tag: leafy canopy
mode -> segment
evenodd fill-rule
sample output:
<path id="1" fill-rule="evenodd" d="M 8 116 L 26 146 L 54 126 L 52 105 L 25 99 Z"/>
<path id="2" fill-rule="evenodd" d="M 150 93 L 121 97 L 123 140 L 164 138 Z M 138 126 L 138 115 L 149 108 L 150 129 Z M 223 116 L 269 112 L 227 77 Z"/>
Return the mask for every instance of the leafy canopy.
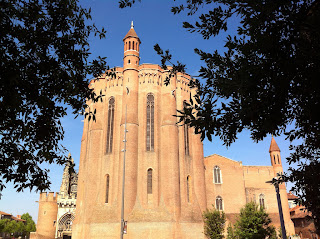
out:
<path id="1" fill-rule="evenodd" d="M 291 155 L 287 158 L 288 164 L 297 163 L 296 168 L 290 168 L 286 180 L 296 183 L 292 190 L 299 196 L 301 201 L 312 214 L 318 229 L 320 229 L 320 164 L 319 160 L 320 150 L 319 136 L 320 130 L 319 98 L 320 94 L 320 3 L 316 0 L 282 0 L 276 1 L 268 0 L 262 1 L 240 0 L 231 1 L 227 0 L 185 0 L 172 7 L 171 11 L 176 14 L 186 11 L 192 22 L 183 22 L 183 27 L 192 33 L 200 33 L 204 39 L 210 39 L 229 29 L 228 24 L 230 19 L 237 17 L 240 21 L 235 35 L 228 35 L 225 40 L 225 53 L 203 51 L 200 47 L 195 49 L 195 53 L 200 57 L 204 64 L 199 71 L 199 79 L 195 79 L 190 82 L 190 86 L 198 88 L 195 100 L 190 99 L 190 106 L 181 113 L 180 120 L 189 124 L 195 128 L 196 133 L 200 133 L 203 140 L 206 136 L 210 141 L 213 135 L 219 137 L 227 147 L 236 140 L 239 133 L 245 130 L 250 130 L 251 138 L 256 142 L 265 138 L 268 134 L 279 135 L 284 133 L 291 142 Z M 162 67 L 166 69 L 166 62 L 172 63 L 172 56 L 169 51 L 163 51 L 158 44 L 154 46 L 155 50 L 161 57 Z M 172 65 L 171 75 L 186 69 L 182 63 L 178 62 Z M 120 1 L 120 7 L 129 7 L 136 1 L 132 0 Z M 198 19 L 194 19 L 199 9 L 205 13 L 200 13 Z"/>
<path id="2" fill-rule="evenodd" d="M 102 96 L 95 94 L 88 86 L 87 76 L 92 76 L 96 77 L 106 69 L 105 58 L 99 57 L 90 61 L 90 48 L 88 39 L 93 34 L 101 38 L 105 36 L 106 31 L 97 29 L 94 24 L 90 24 L 91 20 L 90 9 L 85 9 L 78 5 L 78 0 L 5 0 L 1 2 L 0 15 L 0 120 L 0 192 L 5 186 L 5 182 L 12 181 L 18 191 L 28 188 L 42 191 L 49 188 L 48 169 L 41 167 L 43 163 L 50 164 L 54 163 L 63 164 L 66 159 L 65 155 L 65 148 L 59 143 L 63 138 L 64 131 L 61 124 L 61 118 L 67 114 L 67 107 L 71 108 L 74 114 L 86 109 L 86 99 L 97 100 Z M 93 112 L 86 111 L 86 115 L 92 116 Z"/>
<path id="3" fill-rule="evenodd" d="M 267 213 L 265 212 L 264 208 L 260 208 L 253 202 L 249 202 L 240 210 L 240 214 L 234 226 L 234 233 L 230 228 L 228 231 L 233 233 L 239 239 L 258 239 L 270 237 L 274 236 L 275 232 L 275 228 L 272 226 L 270 226 L 271 220 Z"/>
<path id="4" fill-rule="evenodd" d="M 224 238 L 223 231 L 224 233 L 224 227 L 226 219 L 225 214 L 223 211 L 219 212 L 221 211 L 214 209 L 210 209 L 212 210 L 205 210 L 207 211 L 203 212 L 204 226 L 204 234 L 205 234 L 207 238 L 216 239 L 220 239 Z"/>
<path id="5" fill-rule="evenodd" d="M 26 213 L 21 216 L 21 219 L 25 220 L 26 222 L 12 220 L 10 219 L 1 219 L 0 222 L 0 232 L 8 233 L 10 234 L 12 233 L 16 235 L 19 234 L 19 236 L 23 235 L 24 236 L 29 236 L 30 232 L 34 232 L 36 231 L 36 227 L 35 223 L 29 213 Z"/>

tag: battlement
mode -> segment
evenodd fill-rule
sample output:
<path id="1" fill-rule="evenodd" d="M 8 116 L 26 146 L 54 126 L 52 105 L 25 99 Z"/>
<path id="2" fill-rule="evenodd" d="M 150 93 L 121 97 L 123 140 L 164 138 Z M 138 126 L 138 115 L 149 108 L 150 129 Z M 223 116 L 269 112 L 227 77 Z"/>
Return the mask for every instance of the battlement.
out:
<path id="1" fill-rule="evenodd" d="M 57 202 L 57 193 L 53 192 L 42 192 L 41 191 L 40 196 L 39 202 Z"/>
<path id="2" fill-rule="evenodd" d="M 67 206 L 70 207 L 74 207 L 76 206 L 76 202 L 77 196 L 74 194 L 70 195 L 66 195 L 62 194 L 58 193 L 60 194 L 57 194 L 58 199 L 57 200 L 58 205 L 65 207 Z"/>
<path id="3" fill-rule="evenodd" d="M 77 199 L 77 195 L 76 194 L 66 195 L 62 193 L 57 193 L 58 202 L 60 200 L 73 200 Z"/>

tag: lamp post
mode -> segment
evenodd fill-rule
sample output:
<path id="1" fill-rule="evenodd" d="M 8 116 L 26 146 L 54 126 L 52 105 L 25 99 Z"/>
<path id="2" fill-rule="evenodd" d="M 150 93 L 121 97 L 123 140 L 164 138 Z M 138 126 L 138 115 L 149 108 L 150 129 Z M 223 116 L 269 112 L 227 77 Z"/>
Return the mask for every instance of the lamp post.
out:
<path id="1" fill-rule="evenodd" d="M 278 178 L 274 177 L 271 181 L 267 181 L 266 183 L 270 183 L 274 185 L 275 187 L 277 199 L 279 213 L 280 219 L 281 229 L 282 233 L 282 237 L 283 239 L 287 239 L 285 226 L 283 217 L 283 213 L 282 208 L 281 199 L 279 191 L 279 184 L 283 183 L 284 182 L 283 179 L 282 180 L 280 175 Z"/>
<path id="2" fill-rule="evenodd" d="M 126 141 L 127 143 L 126 137 L 127 131 L 128 133 L 127 126 L 127 106 L 126 104 L 125 117 L 125 122 L 124 127 L 125 125 L 124 134 L 124 138 L 123 143 L 124 141 L 124 147 L 122 151 L 123 153 L 123 171 L 122 188 L 122 196 L 121 213 L 121 222 L 120 239 L 123 239 L 124 229 L 125 225 L 124 216 L 124 201 L 125 183 L 125 170 L 126 152 Z M 129 90 L 127 87 L 127 94 L 129 94 Z"/>

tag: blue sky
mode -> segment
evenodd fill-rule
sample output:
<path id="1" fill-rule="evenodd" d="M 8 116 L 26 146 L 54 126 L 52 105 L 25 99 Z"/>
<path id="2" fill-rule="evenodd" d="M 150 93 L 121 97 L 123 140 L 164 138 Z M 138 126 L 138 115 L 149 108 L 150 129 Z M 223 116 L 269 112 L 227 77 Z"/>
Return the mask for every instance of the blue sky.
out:
<path id="1" fill-rule="evenodd" d="M 106 38 L 102 40 L 91 38 L 90 42 L 93 57 L 99 56 L 106 56 L 109 67 L 118 66 L 122 66 L 123 48 L 123 44 L 122 40 L 130 28 L 131 21 L 134 21 L 134 28 L 142 42 L 140 50 L 141 63 L 153 63 L 160 64 L 160 59 L 153 50 L 153 46 L 157 43 L 164 49 L 169 49 L 175 60 L 178 60 L 187 65 L 187 73 L 196 76 L 199 69 L 203 62 L 200 61 L 199 56 L 194 53 L 194 48 L 198 48 L 210 52 L 217 50 L 220 52 L 224 52 L 224 40 L 227 34 L 234 34 L 237 25 L 238 19 L 231 19 L 228 32 L 221 34 L 217 37 L 204 41 L 200 34 L 187 32 L 182 26 L 183 21 L 194 21 L 195 17 L 188 17 L 183 13 L 175 16 L 171 12 L 171 6 L 180 1 L 166 0 L 144 0 L 140 3 L 136 3 L 133 7 L 124 9 L 119 9 L 117 0 L 83 0 L 79 2 L 85 7 L 91 7 L 93 20 L 98 27 L 104 27 L 107 31 Z M 271 165 L 269 154 L 269 148 L 271 139 L 271 135 L 261 142 L 255 143 L 251 140 L 249 132 L 245 131 L 239 135 L 238 140 L 227 149 L 218 138 L 213 138 L 213 142 L 204 141 L 204 155 L 218 154 L 237 161 L 242 161 L 244 165 Z M 7 184 L 7 188 L 3 190 L 0 202 L 0 211 L 4 211 L 15 215 L 29 212 L 32 216 L 37 221 L 38 205 L 36 202 L 39 198 L 39 194 L 35 192 L 30 192 L 16 193 L 11 184 Z M 78 168 L 80 155 L 80 143 L 83 125 L 82 117 L 74 118 L 70 111 L 69 115 L 62 120 L 65 132 L 65 137 L 62 143 L 70 151 Z M 58 192 L 60 187 L 63 168 L 62 166 L 51 165 L 49 174 L 52 182 L 51 191 Z M 275 138 L 281 150 L 281 154 L 284 170 L 287 170 L 288 166 L 284 159 L 289 155 L 289 143 L 283 135 Z M 203 9 L 204 12 L 209 9 Z"/>

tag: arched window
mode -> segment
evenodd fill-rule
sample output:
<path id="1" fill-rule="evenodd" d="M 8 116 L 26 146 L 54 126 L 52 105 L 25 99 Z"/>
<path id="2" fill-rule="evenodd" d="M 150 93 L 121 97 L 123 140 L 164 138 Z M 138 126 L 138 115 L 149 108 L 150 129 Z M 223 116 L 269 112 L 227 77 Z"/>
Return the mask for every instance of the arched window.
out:
<path id="1" fill-rule="evenodd" d="M 136 43 L 136 49 L 138 52 L 138 43 Z"/>
<path id="2" fill-rule="evenodd" d="M 112 152 L 113 138 L 114 120 L 114 114 L 115 104 L 115 100 L 112 96 L 109 101 L 108 111 L 108 115 L 107 132 L 107 140 L 106 153 L 110 153 Z"/>
<path id="3" fill-rule="evenodd" d="M 187 198 L 188 202 L 191 202 L 191 181 L 190 176 L 187 176 Z"/>
<path id="4" fill-rule="evenodd" d="M 217 210 L 222 211 L 223 209 L 223 200 L 221 196 L 217 196 L 216 199 L 216 208 Z"/>
<path id="5" fill-rule="evenodd" d="M 152 170 L 150 167 L 147 172 L 147 194 L 152 194 Z"/>
<path id="6" fill-rule="evenodd" d="M 219 184 L 223 183 L 222 182 L 221 175 L 221 171 L 219 166 L 215 166 L 214 169 L 214 173 L 213 171 L 214 177 L 214 183 Z"/>
<path id="7" fill-rule="evenodd" d="M 276 164 L 276 159 L 274 154 L 273 156 L 274 160 L 274 164 Z"/>
<path id="8" fill-rule="evenodd" d="M 264 194 L 260 194 L 259 197 L 259 202 L 260 208 L 265 208 L 265 198 Z"/>
<path id="9" fill-rule="evenodd" d="M 277 156 L 278 164 L 280 164 L 280 159 L 278 154 Z"/>
<path id="10" fill-rule="evenodd" d="M 109 174 L 107 174 L 106 179 L 106 194 L 105 203 L 109 203 L 109 194 L 110 180 Z"/>
<path id="11" fill-rule="evenodd" d="M 185 151 L 185 155 L 189 155 L 189 126 L 186 124 L 184 124 L 184 137 Z M 186 108 L 187 106 L 186 102 L 184 100 L 183 105 L 183 107 Z"/>
<path id="12" fill-rule="evenodd" d="M 135 49 L 135 42 L 134 41 L 132 42 L 133 50 Z"/>
<path id="13" fill-rule="evenodd" d="M 129 41 L 129 51 L 131 48 L 131 41 Z"/>
<path id="14" fill-rule="evenodd" d="M 146 134 L 146 150 L 149 151 L 153 151 L 154 149 L 154 97 L 152 94 L 148 94 L 147 97 L 147 107 L 146 112 L 147 116 Z"/>

